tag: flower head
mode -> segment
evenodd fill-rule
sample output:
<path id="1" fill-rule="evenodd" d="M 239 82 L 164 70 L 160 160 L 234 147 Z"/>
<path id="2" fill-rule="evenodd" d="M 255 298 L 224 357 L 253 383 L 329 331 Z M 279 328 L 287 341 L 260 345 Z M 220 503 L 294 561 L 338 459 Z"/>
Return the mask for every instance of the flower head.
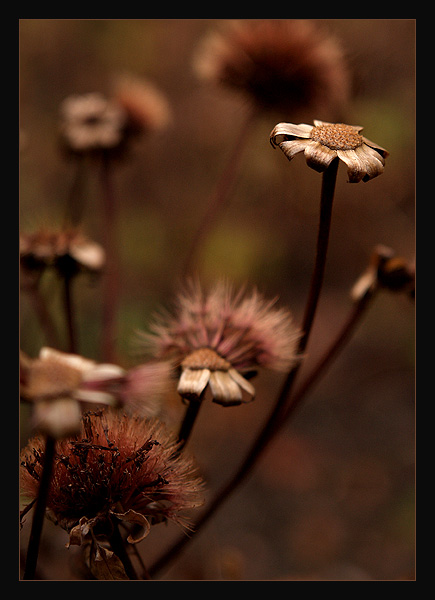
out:
<path id="1" fill-rule="evenodd" d="M 168 124 L 171 118 L 171 112 L 169 104 L 165 96 L 154 84 L 147 80 L 138 78 L 128 74 L 123 74 L 118 76 L 114 79 L 113 90 L 113 100 L 121 107 L 125 110 L 127 117 L 127 128 L 130 133 L 145 133 L 164 129 Z"/>
<path id="2" fill-rule="evenodd" d="M 56 442 L 52 477 L 47 504 L 48 515 L 70 533 L 70 543 L 79 545 L 90 529 L 96 535 L 110 536 L 111 519 L 142 525 L 142 534 L 136 538 L 128 537 L 129 542 L 138 542 L 149 532 L 150 526 L 158 522 L 170 520 L 187 526 L 188 522 L 182 512 L 201 505 L 202 480 L 198 476 L 193 462 L 184 455 L 176 454 L 177 445 L 175 439 L 158 421 L 128 416 L 119 412 L 104 410 L 84 414 L 79 434 Z M 44 440 L 35 436 L 21 453 L 21 467 L 20 476 L 22 493 L 31 499 L 37 496 L 44 458 Z"/>
<path id="3" fill-rule="evenodd" d="M 296 154 L 303 152 L 307 163 L 310 167 L 319 172 L 324 172 L 335 158 L 339 158 L 347 165 L 349 182 L 356 183 L 361 180 L 365 182 L 383 173 L 385 162 L 388 152 L 384 149 L 361 135 L 362 127 L 348 125 L 340 123 L 336 124 L 315 120 L 314 126 L 305 124 L 278 123 L 269 135 L 272 146 L 280 148 L 288 159 L 292 160 Z M 281 141 L 277 140 L 282 137 Z"/>
<path id="4" fill-rule="evenodd" d="M 20 392 L 22 398 L 34 404 L 33 420 L 35 428 L 56 438 L 64 437 L 76 433 L 81 427 L 81 414 L 80 403 L 106 405 L 123 409 L 129 412 L 145 416 L 154 416 L 158 414 L 160 406 L 160 400 L 167 388 L 170 370 L 169 365 L 163 363 L 142 365 L 126 370 L 114 364 L 100 364 L 78 355 L 65 353 L 48 347 L 43 347 L 38 358 L 32 359 L 21 352 L 20 363 Z"/>
<path id="5" fill-rule="evenodd" d="M 123 141 L 127 116 L 125 110 L 118 104 L 98 93 L 88 93 L 90 94 L 68 96 L 62 103 L 60 109 L 61 120 L 60 125 L 60 135 L 66 149 L 75 154 L 87 153 L 104 150 L 112 150 L 118 148 Z"/>
<path id="6" fill-rule="evenodd" d="M 365 297 L 368 293 L 372 293 L 376 289 L 381 288 L 396 292 L 406 293 L 410 298 L 414 298 L 415 294 L 415 268 L 407 261 L 404 258 L 397 256 L 393 249 L 383 245 L 377 245 L 370 256 L 369 264 L 352 288 L 351 293 L 351 297 L 354 301 L 358 301 Z"/>
<path id="7" fill-rule="evenodd" d="M 288 311 L 274 307 L 275 301 L 267 301 L 255 290 L 249 295 L 240 292 L 235 295 L 229 285 L 220 282 L 207 294 L 197 284 L 178 296 L 175 314 L 164 316 L 155 322 L 151 335 L 145 335 L 146 342 L 154 355 L 160 359 L 170 359 L 182 370 L 177 389 L 184 398 L 199 399 L 209 383 L 214 402 L 225 405 L 239 404 L 243 401 L 242 390 L 252 397 L 256 394 L 253 386 L 246 378 L 260 367 L 284 371 L 296 360 L 296 347 L 299 336 Z"/>
<path id="8" fill-rule="evenodd" d="M 202 79 L 225 85 L 230 88 L 238 90 L 252 98 L 257 106 L 264 109 L 275 109 L 287 113 L 304 110 L 315 112 L 322 110 L 339 111 L 349 95 L 349 79 L 342 51 L 335 39 L 325 33 L 313 22 L 305 20 L 254 20 L 228 20 L 219 31 L 212 32 L 204 39 L 195 56 L 195 70 Z"/>
<path id="9" fill-rule="evenodd" d="M 68 228 L 57 231 L 42 229 L 32 233 L 20 233 L 20 256 L 21 264 L 26 271 L 36 271 L 40 272 L 46 268 L 53 267 L 62 273 L 67 269 L 69 273 L 73 272 L 86 271 L 92 273 L 98 273 L 103 269 L 105 262 L 105 253 L 102 247 L 74 228 Z"/>

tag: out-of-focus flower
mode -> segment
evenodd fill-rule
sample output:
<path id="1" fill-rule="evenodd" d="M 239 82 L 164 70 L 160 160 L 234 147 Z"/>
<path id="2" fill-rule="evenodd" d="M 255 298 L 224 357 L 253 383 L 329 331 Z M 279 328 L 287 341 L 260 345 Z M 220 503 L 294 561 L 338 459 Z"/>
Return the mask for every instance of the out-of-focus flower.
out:
<path id="1" fill-rule="evenodd" d="M 65 148 L 71 152 L 81 154 L 104 150 L 114 150 L 123 142 L 124 133 L 127 117 L 126 113 L 121 106 L 99 93 L 95 92 L 82 95 L 73 95 L 65 98 L 60 107 L 60 136 Z"/>
<path id="2" fill-rule="evenodd" d="M 397 256 L 393 249 L 383 245 L 379 245 L 375 247 L 369 261 L 369 264 L 352 288 L 351 293 L 351 298 L 356 302 L 365 297 L 368 293 L 372 293 L 379 288 L 387 289 L 394 292 L 399 292 L 407 294 L 410 298 L 414 298 L 415 294 L 415 267 L 403 258 Z"/>
<path id="3" fill-rule="evenodd" d="M 290 115 L 302 111 L 309 113 L 324 111 L 334 116 L 341 112 L 349 96 L 349 78 L 343 53 L 337 41 L 312 21 L 287 19 L 279 20 L 253 20 L 227 20 L 221 28 L 208 34 L 198 48 L 194 58 L 194 68 L 199 77 L 204 80 L 223 85 L 243 93 L 262 109 L 275 109 Z"/>
<path id="4" fill-rule="evenodd" d="M 167 127 L 171 119 L 171 111 L 169 103 L 166 97 L 158 88 L 155 84 L 143 78 L 139 78 L 127 73 L 114 78 L 112 98 L 126 112 L 127 118 L 126 128 L 128 132 L 136 134 L 159 131 Z"/>
<path id="5" fill-rule="evenodd" d="M 42 272 L 45 268 L 52 267 L 61 272 L 73 272 L 86 271 L 92 273 L 98 273 L 103 269 L 105 262 L 105 252 L 99 244 L 93 241 L 76 229 L 71 228 L 58 231 L 43 229 L 33 233 L 20 233 L 20 261 L 23 268 L 26 272 Z"/>
<path id="6" fill-rule="evenodd" d="M 47 503 L 47 514 L 70 534 L 69 544 L 85 544 L 91 531 L 94 539 L 110 538 L 113 522 L 123 521 L 141 526 L 141 532 L 135 536 L 129 535 L 129 543 L 136 543 L 145 537 L 153 524 L 170 520 L 188 528 L 189 522 L 184 512 L 202 504 L 203 483 L 192 460 L 185 455 L 176 454 L 177 442 L 159 421 L 130 416 L 107 409 L 83 414 L 80 433 L 56 442 L 52 476 Z M 21 454 L 21 493 L 31 500 L 37 496 L 44 459 L 44 439 L 38 436 L 30 440 Z"/>
<path id="7" fill-rule="evenodd" d="M 144 365 L 127 370 L 112 364 L 100 364 L 75 354 L 68 354 L 45 346 L 41 350 L 38 359 L 31 359 L 22 352 L 20 359 L 20 394 L 24 400 L 34 403 L 33 422 L 36 429 L 55 438 L 60 438 L 76 433 L 80 427 L 81 413 L 80 402 L 121 407 L 128 411 L 147 416 L 155 415 L 160 405 L 160 400 L 167 387 L 169 379 L 169 365 L 157 364 Z"/>
<path id="8" fill-rule="evenodd" d="M 255 394 L 255 389 L 247 379 L 261 367 L 284 372 L 297 360 L 296 351 L 299 334 L 288 311 L 274 306 L 276 301 L 267 301 L 255 290 L 249 295 L 242 293 L 234 294 L 231 286 L 220 281 L 208 294 L 203 292 L 198 283 L 178 296 L 174 315 L 165 315 L 157 319 L 150 334 L 144 334 L 143 339 L 154 356 L 159 359 L 170 359 L 181 371 L 177 390 L 183 398 L 199 400 L 209 384 L 214 402 L 227 406 L 240 404 L 243 400 L 242 390 L 252 398 Z"/>
<path id="9" fill-rule="evenodd" d="M 349 182 L 356 183 L 361 180 L 365 182 L 383 173 L 385 162 L 388 152 L 384 149 L 361 135 L 362 127 L 348 125 L 340 123 L 331 123 L 314 120 L 314 125 L 285 123 L 280 123 L 275 126 L 270 135 L 270 140 L 273 147 L 278 146 L 290 161 L 299 153 L 303 152 L 308 166 L 319 172 L 325 171 L 331 163 L 337 157 L 347 165 Z M 278 138 L 283 138 L 279 142 Z"/>

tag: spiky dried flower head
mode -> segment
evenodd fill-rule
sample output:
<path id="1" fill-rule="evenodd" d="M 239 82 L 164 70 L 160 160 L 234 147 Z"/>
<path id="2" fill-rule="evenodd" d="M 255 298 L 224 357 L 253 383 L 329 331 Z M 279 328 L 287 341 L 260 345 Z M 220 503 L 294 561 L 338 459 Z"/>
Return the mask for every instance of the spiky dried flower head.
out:
<path id="1" fill-rule="evenodd" d="M 280 123 L 275 126 L 270 135 L 270 141 L 273 147 L 279 147 L 290 161 L 299 153 L 304 153 L 307 165 L 319 172 L 325 171 L 334 159 L 338 158 L 346 164 L 349 182 L 354 183 L 369 181 L 384 172 L 385 159 L 389 153 L 383 148 L 361 135 L 362 127 L 314 120 L 314 125 L 285 123 Z"/>
<path id="2" fill-rule="evenodd" d="M 200 398 L 209 383 L 214 402 L 224 405 L 240 404 L 243 400 L 242 389 L 252 398 L 256 392 L 246 377 L 260 367 L 284 372 L 297 360 L 296 351 L 299 333 L 294 325 L 289 311 L 275 306 L 276 300 L 267 300 L 255 289 L 249 294 L 241 290 L 236 294 L 230 284 L 220 281 L 208 292 L 203 291 L 199 283 L 192 284 L 176 298 L 174 312 L 157 318 L 148 335 L 144 334 L 143 339 L 155 358 L 172 360 L 182 370 L 177 389 L 181 396 L 192 399 Z"/>
<path id="3" fill-rule="evenodd" d="M 34 403 L 33 424 L 35 428 L 55 438 L 61 438 L 77 432 L 80 427 L 82 411 L 80 405 L 93 404 L 106 405 L 123 409 L 128 412 L 144 416 L 156 416 L 160 411 L 162 398 L 168 387 L 170 379 L 170 366 L 166 363 L 149 363 L 126 370 L 117 365 L 96 363 L 79 355 L 66 353 L 47 347 L 43 347 L 38 358 L 33 359 L 22 353 L 20 357 L 20 392 L 22 399 Z"/>
<path id="4" fill-rule="evenodd" d="M 80 544 L 89 529 L 96 535 L 110 536 L 112 519 L 141 525 L 141 534 L 136 538 L 129 537 L 128 541 L 137 542 L 145 537 L 153 524 L 170 520 L 187 527 L 189 522 L 185 512 L 202 504 L 203 483 L 192 460 L 184 454 L 177 453 L 177 443 L 174 436 L 157 420 L 129 416 L 118 411 L 108 409 L 84 414 L 80 434 L 56 442 L 52 477 L 47 502 L 47 514 L 70 534 L 70 544 Z M 21 454 L 21 467 L 20 474 L 22 495 L 32 499 L 37 496 L 44 459 L 44 442 L 41 437 L 32 438 Z"/>
<path id="5" fill-rule="evenodd" d="M 334 38 L 324 32 L 314 21 L 285 19 L 281 20 L 253 20 L 227 21 L 220 29 L 209 34 L 200 46 L 195 56 L 194 66 L 198 75 L 205 80 L 221 84 L 242 92 L 253 99 L 256 105 L 264 109 L 275 109 L 288 114 L 303 111 L 316 112 L 323 110 L 335 115 L 346 103 L 349 93 L 349 78 L 342 49 Z"/>
<path id="6" fill-rule="evenodd" d="M 381 288 L 396 292 L 404 293 L 411 298 L 415 298 L 415 267 L 408 261 L 402 257 L 396 255 L 395 251 L 390 247 L 382 245 L 377 245 L 374 249 L 370 257 L 368 266 L 355 283 L 351 291 L 351 298 L 356 302 L 364 298 L 367 294 L 372 293 L 377 289 Z"/>
<path id="7" fill-rule="evenodd" d="M 127 115 L 127 128 L 130 133 L 145 133 L 164 130 L 170 122 L 172 115 L 170 106 L 166 97 L 160 89 L 152 82 L 144 78 L 140 78 L 128 73 L 124 73 L 115 77 L 114 76 L 112 97 L 114 101 L 124 109 Z"/>

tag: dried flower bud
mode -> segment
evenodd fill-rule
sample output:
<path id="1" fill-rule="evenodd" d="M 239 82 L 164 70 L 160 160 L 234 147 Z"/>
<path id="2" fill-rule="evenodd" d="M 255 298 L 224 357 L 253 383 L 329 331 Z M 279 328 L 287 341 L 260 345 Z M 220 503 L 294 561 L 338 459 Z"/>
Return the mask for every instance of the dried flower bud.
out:
<path id="1" fill-rule="evenodd" d="M 408 294 L 412 299 L 415 294 L 415 272 L 414 268 L 409 262 L 402 258 L 396 256 L 394 251 L 390 248 L 379 244 L 374 250 L 370 258 L 369 265 L 356 282 L 351 291 L 351 297 L 356 302 L 363 298 L 366 294 L 371 293 L 380 287 L 395 292 L 400 292 Z"/>

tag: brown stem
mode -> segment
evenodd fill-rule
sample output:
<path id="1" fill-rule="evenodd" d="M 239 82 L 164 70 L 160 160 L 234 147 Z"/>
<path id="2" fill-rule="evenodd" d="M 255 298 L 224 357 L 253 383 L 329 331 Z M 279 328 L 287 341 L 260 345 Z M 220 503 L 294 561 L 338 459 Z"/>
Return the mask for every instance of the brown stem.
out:
<path id="1" fill-rule="evenodd" d="M 322 286 L 325 268 L 331 221 L 332 209 L 338 166 L 338 159 L 334 159 L 323 175 L 322 182 L 319 225 L 316 249 L 316 255 L 312 278 L 302 326 L 302 335 L 299 342 L 298 353 L 302 356 L 307 346 L 315 315 Z M 270 415 L 259 435 L 253 444 L 244 461 L 235 474 L 213 500 L 208 509 L 195 525 L 194 532 L 198 531 L 203 524 L 209 519 L 223 502 L 246 477 L 280 426 L 291 402 L 291 391 L 302 362 L 299 362 L 289 371 Z M 183 538 L 160 559 L 150 570 L 151 575 L 156 572 L 169 560 L 176 555 L 192 536 L 188 538 Z"/>
<path id="2" fill-rule="evenodd" d="M 47 435 L 44 456 L 44 461 L 35 508 L 34 510 L 28 547 L 24 574 L 23 578 L 27 580 L 35 579 L 35 575 L 38 557 L 43 524 L 50 484 L 55 452 L 55 439 Z"/>

